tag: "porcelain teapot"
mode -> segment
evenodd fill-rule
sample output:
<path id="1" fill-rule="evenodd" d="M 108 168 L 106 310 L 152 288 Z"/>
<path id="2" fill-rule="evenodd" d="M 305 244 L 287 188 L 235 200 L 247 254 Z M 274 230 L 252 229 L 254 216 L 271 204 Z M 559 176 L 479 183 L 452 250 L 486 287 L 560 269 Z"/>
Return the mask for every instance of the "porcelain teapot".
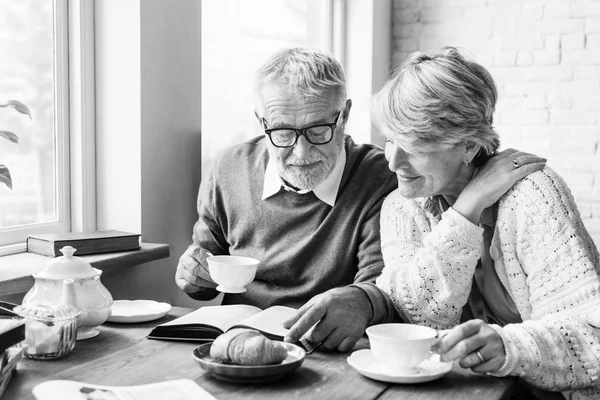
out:
<path id="1" fill-rule="evenodd" d="M 63 283 L 65 279 L 73 279 L 74 294 L 70 298 L 69 303 L 79 309 L 81 313 L 78 319 L 77 340 L 85 339 L 97 336 L 99 332 L 96 327 L 103 323 L 110 317 L 113 300 L 111 295 L 100 281 L 101 271 L 92 267 L 89 263 L 78 257 L 73 256 L 76 249 L 70 246 L 65 246 L 60 250 L 64 256 L 51 260 L 39 273 L 33 275 L 35 280 L 33 288 L 24 296 L 23 304 L 43 302 L 60 302 L 66 300 L 63 296 Z"/>

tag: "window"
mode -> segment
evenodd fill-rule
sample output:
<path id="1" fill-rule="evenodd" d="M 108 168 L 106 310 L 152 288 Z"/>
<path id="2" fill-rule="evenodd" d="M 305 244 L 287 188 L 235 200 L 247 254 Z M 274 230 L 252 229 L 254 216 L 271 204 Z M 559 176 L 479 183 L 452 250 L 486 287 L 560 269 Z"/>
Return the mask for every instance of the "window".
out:
<path id="1" fill-rule="evenodd" d="M 0 92 L 3 97 L 0 102 L 11 99 L 19 100 L 30 108 L 32 119 L 9 108 L 0 108 L 0 130 L 6 130 L 16 133 L 20 140 L 18 145 L 0 138 L 0 163 L 8 167 L 12 175 L 13 191 L 0 183 L 0 246 L 23 242 L 31 231 L 42 232 L 65 231 L 70 229 L 68 160 L 69 155 L 68 118 L 67 0 L 46 1 L 32 0 L 0 1 L 0 53 L 3 57 L 0 67 Z"/>
<path id="2" fill-rule="evenodd" d="M 341 56 L 339 10 L 342 2 L 330 0 L 202 0 L 202 172 L 204 176 L 211 168 L 217 154 L 227 147 L 263 133 L 254 115 L 254 100 L 252 90 L 254 73 L 270 54 L 283 47 L 302 46 L 317 47 L 333 53 L 343 65 Z"/>

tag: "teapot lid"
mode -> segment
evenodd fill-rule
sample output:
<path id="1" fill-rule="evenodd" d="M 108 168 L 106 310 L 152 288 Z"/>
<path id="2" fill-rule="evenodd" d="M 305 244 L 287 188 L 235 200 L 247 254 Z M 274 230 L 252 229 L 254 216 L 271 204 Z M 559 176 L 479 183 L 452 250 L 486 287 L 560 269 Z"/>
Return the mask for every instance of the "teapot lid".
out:
<path id="1" fill-rule="evenodd" d="M 95 276 L 99 273 L 92 267 L 90 263 L 78 257 L 72 256 L 76 249 L 70 246 L 66 246 L 60 249 L 63 255 L 52 260 L 36 275 L 43 278 L 85 278 Z"/>

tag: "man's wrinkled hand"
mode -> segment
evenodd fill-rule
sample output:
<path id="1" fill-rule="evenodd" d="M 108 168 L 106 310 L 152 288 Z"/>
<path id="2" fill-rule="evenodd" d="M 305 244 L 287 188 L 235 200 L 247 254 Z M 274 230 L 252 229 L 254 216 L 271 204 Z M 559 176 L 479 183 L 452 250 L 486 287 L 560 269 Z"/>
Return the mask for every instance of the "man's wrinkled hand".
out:
<path id="1" fill-rule="evenodd" d="M 335 288 L 314 297 L 298 310 L 296 315 L 284 322 L 284 326 L 290 330 L 284 340 L 294 343 L 310 330 L 306 338 L 313 344 L 320 344 L 321 348 L 343 352 L 350 351 L 362 336 L 370 320 L 372 311 L 369 299 L 361 289 L 354 287 L 345 287 L 341 288 Z"/>
<path id="2" fill-rule="evenodd" d="M 202 268 L 201 264 L 197 264 L 191 266 L 181 260 L 176 269 L 175 279 L 177 286 L 183 291 L 187 293 L 196 293 L 207 288 L 215 289 L 217 285 L 216 283 L 203 279 L 200 275 Z"/>

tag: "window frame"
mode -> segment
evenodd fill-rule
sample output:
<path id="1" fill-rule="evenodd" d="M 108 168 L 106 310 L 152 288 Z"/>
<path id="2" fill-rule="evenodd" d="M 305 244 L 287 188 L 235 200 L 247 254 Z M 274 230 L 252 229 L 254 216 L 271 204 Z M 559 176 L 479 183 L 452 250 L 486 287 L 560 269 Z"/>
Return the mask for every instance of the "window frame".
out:
<path id="1" fill-rule="evenodd" d="M 313 41 L 318 47 L 323 49 L 332 53 L 344 68 L 345 66 L 345 49 L 346 45 L 344 32 L 346 28 L 346 0 L 310 0 L 308 3 L 309 10 L 311 10 L 317 18 L 308 18 L 309 25 L 308 29 L 309 35 L 313 33 L 309 39 Z"/>
<path id="2" fill-rule="evenodd" d="M 104 202 L 96 200 L 98 176 L 103 170 L 102 166 L 96 167 L 95 84 L 95 0 L 55 0 L 61 11 L 68 14 L 68 18 L 57 33 L 69 38 L 68 49 L 63 51 L 69 62 L 68 73 L 68 104 L 62 103 L 64 111 L 69 109 L 69 120 L 62 126 L 69 134 L 64 137 L 70 149 L 69 158 L 65 158 L 62 164 L 70 167 L 64 171 L 69 180 L 65 180 L 63 212 L 67 218 L 62 226 L 46 226 L 46 230 L 58 229 L 77 231 L 96 230 L 99 223 L 99 207 Z M 365 55 L 373 52 L 375 47 L 383 65 L 388 61 L 391 45 L 389 44 L 391 27 L 385 24 L 390 17 L 391 0 L 315 0 L 330 13 L 330 50 L 342 64 L 347 73 L 349 88 L 355 85 L 355 63 L 357 59 L 366 64 L 372 62 Z M 14 239 L 10 241 L 16 244 L 6 246 L 8 235 L 15 235 L 16 229 L 9 233 L 0 233 L 0 256 L 25 251 L 26 232 L 20 229 L 21 241 Z M 361 87 L 358 93 L 366 96 L 379 86 L 385 78 L 381 68 L 374 68 L 370 90 Z M 370 126 L 352 132 L 368 135 L 362 141 L 373 141 Z M 365 29 L 375 35 L 364 43 L 356 35 L 363 35 Z M 375 14 L 365 19 L 364 6 L 373 7 Z M 364 81 L 365 76 L 361 75 L 360 83 Z M 382 37 L 387 42 L 382 44 Z M 352 95 L 356 97 L 354 90 Z"/>
<path id="3" fill-rule="evenodd" d="M 94 2 L 83 0 L 54 0 L 55 24 L 55 62 L 54 66 L 55 82 L 55 126 L 56 140 L 55 145 L 57 186 L 56 193 L 57 221 L 31 224 L 1 229 L 0 235 L 0 256 L 18 253 L 26 251 L 26 238 L 31 233 L 55 233 L 71 231 L 94 230 L 96 221 L 95 188 L 95 142 L 94 69 Z"/>
<path id="4" fill-rule="evenodd" d="M 352 115 L 346 126 L 347 131 L 351 134 L 356 143 L 371 143 L 383 148 L 384 141 L 371 122 L 369 105 L 371 96 L 380 90 L 386 82 L 391 68 L 392 42 L 392 23 L 393 9 L 392 0 L 332 0 L 344 3 L 338 6 L 343 8 L 341 24 L 342 24 L 341 52 L 339 56 L 346 73 L 348 96 L 353 99 Z"/>
<path id="5" fill-rule="evenodd" d="M 71 230 L 77 232 L 96 230 L 96 152 L 95 129 L 95 47 L 94 0 L 69 0 L 69 61 L 70 105 L 69 113 L 70 119 L 70 176 L 71 188 L 70 192 Z"/>

